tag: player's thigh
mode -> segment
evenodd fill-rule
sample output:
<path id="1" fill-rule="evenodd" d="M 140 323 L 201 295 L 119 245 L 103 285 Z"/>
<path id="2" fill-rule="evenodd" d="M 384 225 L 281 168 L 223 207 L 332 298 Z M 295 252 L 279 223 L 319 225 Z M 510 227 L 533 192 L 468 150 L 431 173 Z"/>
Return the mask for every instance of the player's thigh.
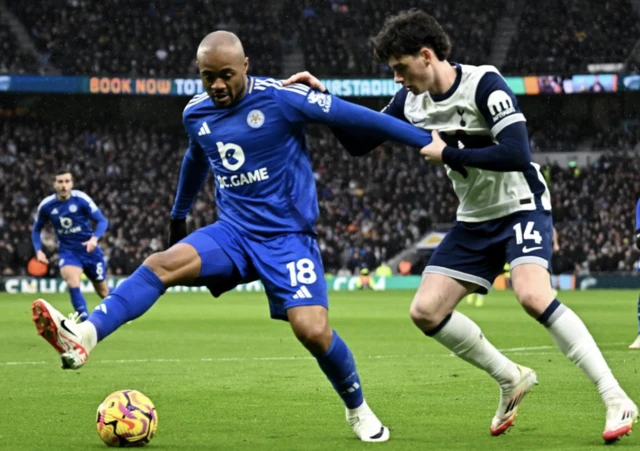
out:
<path id="1" fill-rule="evenodd" d="M 295 307 L 308 306 L 318 306 L 327 310 L 328 306 L 327 289 L 320 252 L 314 237 L 304 234 L 287 234 L 268 240 L 261 241 L 253 240 L 246 240 L 246 250 L 250 256 L 258 276 L 265 286 L 265 291 L 269 300 L 271 317 L 275 319 L 287 320 L 287 311 Z"/>
<path id="2" fill-rule="evenodd" d="M 63 258 L 61 255 L 60 262 L 60 272 L 61 276 L 65 281 L 70 288 L 76 288 L 80 286 L 82 274 L 83 273 L 82 262 L 78 259 L 74 259 L 74 257 L 68 255 Z"/>
<path id="3" fill-rule="evenodd" d="M 186 285 L 206 286 L 212 294 L 216 297 L 227 291 L 232 289 L 240 283 L 254 280 L 252 268 L 248 263 L 237 235 L 219 222 L 196 230 L 166 252 L 175 248 L 181 252 L 184 247 L 189 249 L 189 258 L 198 261 L 197 270 L 193 268 Z"/>
<path id="4" fill-rule="evenodd" d="M 428 329 L 436 326 L 450 314 L 465 296 L 478 290 L 479 285 L 472 282 L 456 279 L 442 274 L 434 273 L 424 273 L 420 285 L 411 304 L 410 313 L 412 320 L 422 329 Z"/>
<path id="5" fill-rule="evenodd" d="M 491 287 L 495 279 L 502 271 L 505 259 L 504 239 L 493 232 L 499 228 L 494 221 L 490 221 L 485 224 L 469 224 L 457 223 L 447 234 L 432 255 L 424 271 L 423 275 L 437 274 L 459 282 L 459 286 L 465 287 L 468 292 L 477 291 L 485 295 Z M 450 287 L 451 283 L 442 278 L 430 279 L 442 282 L 433 285 L 432 289 L 424 279 L 421 291 L 427 299 L 437 299 L 441 297 L 444 290 Z M 457 297 L 461 290 L 455 290 L 456 296 L 446 295 L 448 297 Z"/>
<path id="6" fill-rule="evenodd" d="M 551 212 L 537 211 L 523 212 L 513 216 L 512 234 L 507 247 L 507 259 L 511 267 L 511 279 L 514 291 L 519 301 L 528 313 L 534 316 L 539 316 L 554 299 L 549 272 L 553 249 L 552 241 L 553 231 Z"/>

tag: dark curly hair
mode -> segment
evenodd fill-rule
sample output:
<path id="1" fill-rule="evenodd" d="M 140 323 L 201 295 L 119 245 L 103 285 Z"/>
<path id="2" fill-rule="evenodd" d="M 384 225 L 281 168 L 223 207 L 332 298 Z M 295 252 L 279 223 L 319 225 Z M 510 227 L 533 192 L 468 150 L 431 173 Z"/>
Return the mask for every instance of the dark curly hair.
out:
<path id="1" fill-rule="evenodd" d="M 381 61 L 386 62 L 391 57 L 399 58 L 404 55 L 417 55 L 422 47 L 427 47 L 433 50 L 440 61 L 444 60 L 449 56 L 451 49 L 451 43 L 448 36 L 434 17 L 421 10 L 411 9 L 388 18 L 380 31 L 372 40 L 375 56 Z"/>

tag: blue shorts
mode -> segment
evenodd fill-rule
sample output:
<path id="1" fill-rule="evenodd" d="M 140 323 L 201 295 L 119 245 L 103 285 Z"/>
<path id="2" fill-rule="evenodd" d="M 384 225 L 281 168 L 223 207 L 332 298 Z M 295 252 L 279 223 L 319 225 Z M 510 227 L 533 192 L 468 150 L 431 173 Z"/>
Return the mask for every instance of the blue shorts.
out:
<path id="1" fill-rule="evenodd" d="M 474 283 L 480 286 L 477 292 L 486 294 L 499 274 L 503 273 L 504 264 L 509 261 L 512 271 L 515 266 L 526 263 L 538 264 L 549 270 L 551 266 L 553 229 L 551 211 L 534 210 L 514 213 L 505 217 L 479 223 L 457 222 L 441 242 L 431 257 L 424 273 L 433 273 L 445 275 L 455 279 Z"/>
<path id="2" fill-rule="evenodd" d="M 321 255 L 314 237 L 307 234 L 286 234 L 267 239 L 258 240 L 239 234 L 229 225 L 221 221 L 197 230 L 181 241 L 192 246 L 197 250 L 202 262 L 200 276 L 193 285 L 206 287 L 216 297 L 242 283 L 248 283 L 259 279 L 263 283 L 270 307 L 271 318 L 287 320 L 287 310 L 293 307 L 319 305 L 328 308 L 328 296 Z"/>
<path id="3" fill-rule="evenodd" d="M 92 253 L 80 250 L 81 251 L 59 249 L 59 267 L 61 268 L 68 265 L 82 268 L 87 277 L 93 281 L 97 282 L 101 282 L 105 280 L 107 268 L 102 251 L 98 245 Z"/>

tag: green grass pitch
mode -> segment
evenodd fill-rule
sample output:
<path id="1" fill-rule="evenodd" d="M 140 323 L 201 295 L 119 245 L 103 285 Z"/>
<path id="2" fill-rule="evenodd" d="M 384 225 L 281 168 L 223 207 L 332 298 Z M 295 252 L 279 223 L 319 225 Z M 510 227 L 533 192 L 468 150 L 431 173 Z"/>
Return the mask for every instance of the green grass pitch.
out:
<path id="1" fill-rule="evenodd" d="M 155 402 L 159 418 L 158 433 L 147 449 L 172 450 L 350 450 L 375 448 L 381 450 L 601 450 L 604 410 L 596 390 L 583 374 L 559 353 L 544 328 L 524 313 L 510 293 L 491 293 L 482 309 L 462 303 L 460 309 L 479 324 L 488 338 L 514 360 L 537 370 L 540 384 L 523 404 L 515 427 L 504 436 L 490 437 L 489 426 L 498 401 L 498 386 L 481 371 L 452 356 L 439 345 L 421 334 L 411 323 L 407 313 L 413 292 L 381 292 L 331 293 L 331 321 L 355 354 L 367 401 L 391 431 L 391 441 L 385 444 L 359 443 L 345 422 L 342 404 L 315 363 L 295 339 L 286 323 L 269 319 L 266 298 L 260 293 L 231 293 L 217 300 L 205 294 L 167 294 L 143 318 L 123 327 L 94 350 L 86 366 L 78 371 L 61 371 L 55 351 L 37 336 L 29 315 L 32 296 L 0 294 L 0 450 L 78 450 L 105 449 L 95 430 L 95 409 L 105 396 L 118 389 L 136 388 Z M 592 291 L 560 293 L 559 297 L 586 321 L 623 387 L 636 401 L 640 401 L 640 352 L 626 350 L 636 333 L 636 291 Z M 640 449 L 638 432 L 613 446 L 622 449 Z M 67 295 L 52 295 L 47 299 L 66 313 L 71 307 Z M 93 294 L 89 303 L 98 303 Z"/>

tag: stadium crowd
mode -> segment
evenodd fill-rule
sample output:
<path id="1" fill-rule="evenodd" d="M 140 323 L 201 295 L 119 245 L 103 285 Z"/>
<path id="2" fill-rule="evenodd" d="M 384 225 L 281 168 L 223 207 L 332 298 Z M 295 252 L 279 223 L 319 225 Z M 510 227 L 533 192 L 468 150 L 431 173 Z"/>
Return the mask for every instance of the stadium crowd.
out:
<path id="1" fill-rule="evenodd" d="M 629 1 L 611 0 L 604 0 L 597 2 L 582 2 L 571 0 L 538 0 L 525 2 L 525 8 L 518 25 L 518 37 L 512 41 L 505 66 L 501 69 L 503 73 L 524 74 L 569 73 L 586 73 L 588 64 L 597 63 L 617 63 L 624 62 L 640 37 L 640 21 Z"/>
<path id="2" fill-rule="evenodd" d="M 203 36 L 214 29 L 228 29 L 240 35 L 255 73 L 280 74 L 282 61 L 282 43 L 277 22 L 267 1 L 261 0 L 260 20 L 255 20 L 256 5 L 252 3 L 220 1 L 215 4 L 203 1 L 171 0 L 144 1 L 112 0 L 108 2 L 96 2 L 88 0 L 35 0 L 26 2 L 9 2 L 13 11 L 25 26 L 40 52 L 65 74 L 71 75 L 88 74 L 114 74 L 134 76 L 197 76 L 194 52 Z"/>
<path id="3" fill-rule="evenodd" d="M 178 170 L 186 144 L 182 131 L 133 126 L 61 125 L 30 118 L 11 118 L 0 125 L 0 179 L 4 180 L 0 194 L 0 267 L 5 275 L 25 274 L 27 261 L 33 256 L 30 233 L 38 203 L 51 192 L 53 169 L 68 162 L 75 178 L 75 187 L 88 193 L 96 202 L 110 222 L 108 231 L 101 241 L 111 274 L 129 274 L 152 252 L 163 249 L 166 244 L 166 225 L 177 181 Z M 450 223 L 455 217 L 457 202 L 443 168 L 427 165 L 415 151 L 393 144 L 383 145 L 366 157 L 354 158 L 344 151 L 326 129 L 312 126 L 308 133 L 321 214 L 317 226 L 319 242 L 327 272 L 352 273 L 363 267 L 373 269 L 418 239 L 435 224 Z M 554 264 L 556 272 L 631 270 L 637 255 L 632 247 L 634 195 L 640 191 L 640 160 L 619 156 L 602 158 L 586 169 L 549 167 L 546 171 L 552 190 L 555 221 L 560 234 L 561 249 Z M 212 177 L 194 205 L 190 221 L 191 228 L 201 227 L 215 219 Z M 43 242 L 48 254 L 53 257 L 49 273 L 57 275 L 55 239 L 50 228 L 45 231 Z"/>
<path id="4" fill-rule="evenodd" d="M 252 73 L 283 77 L 283 58 L 297 47 L 303 51 L 305 68 L 321 76 L 390 76 L 389 67 L 373 60 L 369 41 L 390 14 L 413 7 L 421 8 L 434 16 L 450 36 L 453 46 L 451 60 L 471 64 L 485 63 L 491 52 L 500 19 L 505 12 L 513 12 L 516 3 L 503 0 L 448 2 L 437 0 L 262 0 L 252 3 L 223 0 L 214 3 L 202 0 L 111 1 L 107 3 L 87 0 L 31 0 L 27 2 L 9 1 L 9 7 L 24 25 L 36 45 L 42 61 L 49 61 L 64 74 L 113 74 L 135 76 L 195 76 L 194 49 L 205 34 L 215 29 L 226 29 L 236 32 L 242 39 L 251 62 Z M 512 36 L 503 72 L 516 74 L 583 73 L 589 63 L 609 63 L 624 62 L 640 37 L 640 22 L 629 0 L 604 0 L 600 2 L 579 2 L 572 0 L 526 1 L 517 28 L 516 36 Z M 7 36 L 1 44 L 8 57 L 0 66 L 0 72 L 38 72 L 34 59 L 17 50 L 15 41 Z M 0 37 L 9 34 L 6 29 Z"/>

